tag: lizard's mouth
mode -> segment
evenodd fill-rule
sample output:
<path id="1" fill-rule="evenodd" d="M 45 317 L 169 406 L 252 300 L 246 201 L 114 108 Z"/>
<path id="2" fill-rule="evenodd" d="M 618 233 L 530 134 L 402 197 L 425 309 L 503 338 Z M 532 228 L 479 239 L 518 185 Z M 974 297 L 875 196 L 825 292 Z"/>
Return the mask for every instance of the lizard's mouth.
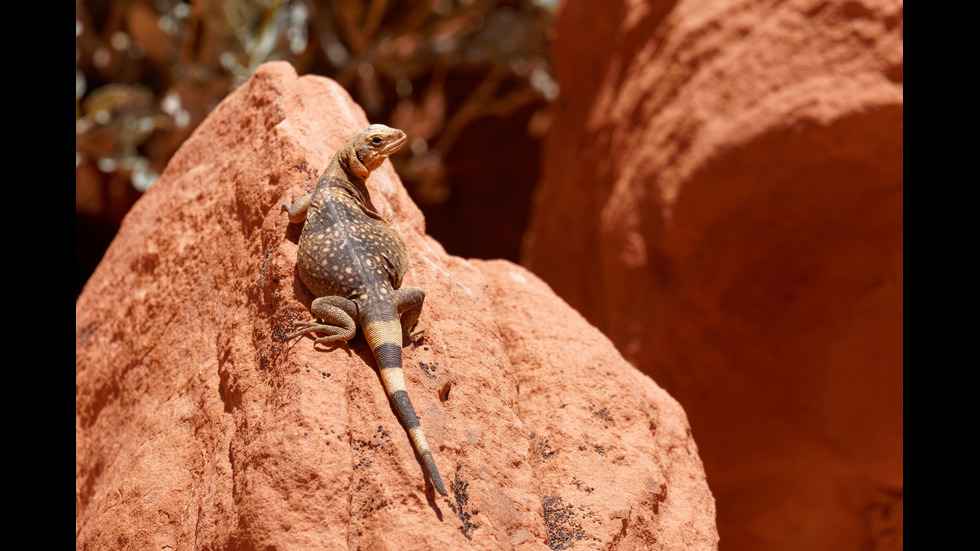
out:
<path id="1" fill-rule="evenodd" d="M 397 140 L 390 142 L 385 151 L 385 155 L 389 156 L 394 153 L 398 151 L 407 143 L 408 139 L 406 134 L 402 133 Z"/>

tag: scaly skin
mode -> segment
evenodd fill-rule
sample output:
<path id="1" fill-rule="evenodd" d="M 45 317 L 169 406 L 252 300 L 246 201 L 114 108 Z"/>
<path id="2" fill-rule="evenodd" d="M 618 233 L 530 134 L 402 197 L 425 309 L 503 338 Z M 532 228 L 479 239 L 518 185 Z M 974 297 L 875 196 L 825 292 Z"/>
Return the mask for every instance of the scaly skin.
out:
<path id="1" fill-rule="evenodd" d="M 404 342 L 422 331 L 412 331 L 418 320 L 424 298 L 423 290 L 416 287 L 400 287 L 409 263 L 404 243 L 394 227 L 380 216 L 372 203 L 365 182 L 370 173 L 404 145 L 407 139 L 403 131 L 376 124 L 370 126 L 339 149 L 311 193 L 298 199 L 294 195 L 292 205 L 282 204 L 292 223 L 305 223 L 299 241 L 297 264 L 300 278 L 315 297 L 310 310 L 321 322 L 293 322 L 304 328 L 286 337 L 290 339 L 308 332 L 327 333 L 314 342 L 325 342 L 352 339 L 359 324 L 376 358 L 387 395 L 399 420 L 406 430 L 436 490 L 443 495 L 447 495 L 429 446 L 407 393 L 403 373 L 401 348 Z"/>

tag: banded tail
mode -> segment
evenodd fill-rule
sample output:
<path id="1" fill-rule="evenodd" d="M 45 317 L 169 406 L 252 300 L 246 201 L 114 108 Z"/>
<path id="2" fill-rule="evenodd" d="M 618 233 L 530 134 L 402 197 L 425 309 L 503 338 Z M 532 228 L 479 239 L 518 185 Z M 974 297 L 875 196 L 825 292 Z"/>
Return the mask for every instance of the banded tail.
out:
<path id="1" fill-rule="evenodd" d="M 398 315 L 392 310 L 389 316 L 372 316 L 374 319 L 364 319 L 361 324 L 364 335 L 375 356 L 386 392 L 397 417 L 409 435 L 415 450 L 421 458 L 429 477 L 437 491 L 443 495 L 447 494 L 437 468 L 429 445 L 408 395 L 404 378 L 401 349 L 402 341 L 402 328 Z M 385 317 L 390 319 L 376 319 L 380 317 Z"/>

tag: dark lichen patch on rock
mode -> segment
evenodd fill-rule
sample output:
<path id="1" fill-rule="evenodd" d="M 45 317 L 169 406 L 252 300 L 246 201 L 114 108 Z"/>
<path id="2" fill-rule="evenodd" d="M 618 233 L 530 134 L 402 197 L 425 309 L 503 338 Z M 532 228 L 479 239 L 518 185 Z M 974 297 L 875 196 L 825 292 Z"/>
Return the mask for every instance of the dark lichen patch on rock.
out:
<path id="1" fill-rule="evenodd" d="M 576 519 L 574 508 L 570 503 L 566 505 L 558 495 L 547 495 L 542 500 L 542 507 L 547 536 L 547 545 L 553 550 L 562 550 L 574 547 L 576 541 L 594 539 L 587 535 Z"/>
<path id="2" fill-rule="evenodd" d="M 606 429 L 609 424 L 615 425 L 615 421 L 609 411 L 606 407 L 597 410 L 592 406 L 590 406 L 589 409 L 593 417 L 600 420 L 604 422 Z"/>
<path id="3" fill-rule="evenodd" d="M 357 507 L 356 516 L 359 518 L 364 518 L 375 512 L 384 508 L 391 504 L 391 501 L 385 498 L 377 499 L 374 497 L 368 497 L 367 499 L 361 500 Z"/>
<path id="4" fill-rule="evenodd" d="M 587 451 L 591 449 L 593 451 L 599 455 L 604 457 L 606 454 L 604 446 L 599 444 L 591 444 L 587 442 L 583 445 L 581 445 L 577 448 L 581 451 Z"/>
<path id="5" fill-rule="evenodd" d="M 591 494 L 595 491 L 594 487 L 589 486 L 584 482 L 574 477 L 571 482 L 575 487 L 587 494 Z"/>
<path id="6" fill-rule="evenodd" d="M 471 518 L 480 512 L 476 510 L 467 511 L 466 507 L 469 497 L 467 491 L 469 484 L 461 479 L 460 473 L 457 471 L 455 475 L 454 488 L 454 493 L 455 503 L 449 502 L 450 507 L 460 519 L 462 523 L 459 529 L 467 539 L 471 539 L 473 531 L 479 527 Z"/>
<path id="7" fill-rule="evenodd" d="M 548 460 L 556 454 L 558 450 L 554 450 L 550 447 L 549 440 L 546 436 L 533 444 L 533 453 L 539 457 L 538 461 L 541 462 Z M 532 433 L 531 438 L 533 443 L 536 434 Z"/>
<path id="8" fill-rule="evenodd" d="M 375 433 L 367 440 L 352 437 L 350 442 L 352 451 L 356 454 L 360 454 L 360 459 L 351 466 L 355 470 L 362 468 L 368 468 L 372 466 L 372 462 L 368 455 L 373 455 L 380 451 L 389 455 L 393 454 L 391 448 L 387 445 L 391 440 L 391 434 L 379 425 Z"/>
<path id="9" fill-rule="evenodd" d="M 436 379 L 437 375 L 436 373 L 439 366 L 438 362 L 433 362 L 429 363 L 420 361 L 418 364 L 421 369 L 426 376 L 430 379 Z"/>
<path id="10" fill-rule="evenodd" d="M 379 425 L 375 433 L 367 440 L 356 438 L 352 438 L 351 443 L 352 450 L 356 452 L 369 452 L 373 454 L 380 450 L 390 455 L 391 452 L 387 445 L 391 440 L 391 436 L 389 432 Z"/>

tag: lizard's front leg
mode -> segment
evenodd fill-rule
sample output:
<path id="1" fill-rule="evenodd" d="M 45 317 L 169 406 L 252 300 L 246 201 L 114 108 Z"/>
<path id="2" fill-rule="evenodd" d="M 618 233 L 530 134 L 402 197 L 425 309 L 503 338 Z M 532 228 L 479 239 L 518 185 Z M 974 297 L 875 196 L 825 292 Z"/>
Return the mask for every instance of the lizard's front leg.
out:
<path id="1" fill-rule="evenodd" d="M 355 320 L 357 316 L 357 306 L 351 301 L 341 296 L 328 296 L 315 299 L 311 305 L 311 311 L 321 322 L 307 321 L 296 321 L 292 322 L 293 327 L 301 326 L 305 328 L 286 336 L 287 341 L 304 333 L 315 331 L 327 333 L 327 335 L 316 339 L 314 343 L 328 342 L 340 340 L 347 341 L 354 337 L 356 330 Z"/>
<path id="2" fill-rule="evenodd" d="M 312 192 L 297 199 L 294 194 L 292 197 L 292 206 L 285 203 L 282 204 L 283 209 L 288 213 L 288 218 L 291 223 L 300 223 L 305 221 L 307 216 L 307 211 L 310 205 L 312 198 Z"/>

